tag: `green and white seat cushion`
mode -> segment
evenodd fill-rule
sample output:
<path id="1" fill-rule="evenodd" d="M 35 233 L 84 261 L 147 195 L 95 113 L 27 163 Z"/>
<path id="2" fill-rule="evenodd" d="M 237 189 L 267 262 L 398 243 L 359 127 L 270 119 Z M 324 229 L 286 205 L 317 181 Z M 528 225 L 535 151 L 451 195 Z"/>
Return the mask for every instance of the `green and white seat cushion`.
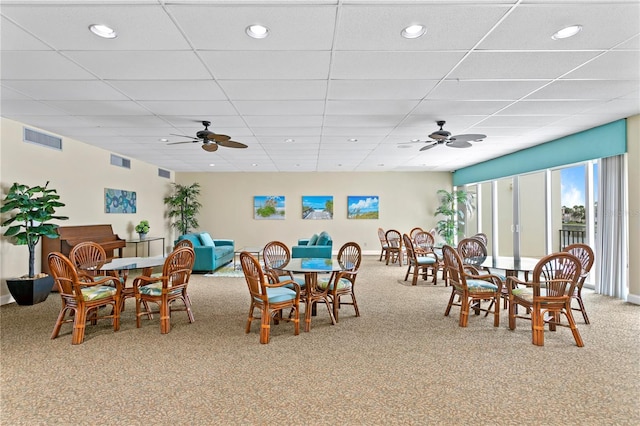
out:
<path id="1" fill-rule="evenodd" d="M 267 288 L 267 297 L 269 303 L 278 303 L 288 301 L 295 299 L 296 295 L 295 291 L 285 287 L 278 287 L 274 288 Z M 257 302 L 261 299 L 255 298 Z"/>
<path id="2" fill-rule="evenodd" d="M 139 288 L 140 293 L 143 294 L 153 296 L 160 296 L 162 293 L 162 282 L 151 283 L 140 287 Z M 183 288 L 178 288 L 170 291 L 172 294 L 181 292 Z"/>
<path id="3" fill-rule="evenodd" d="M 329 287 L 329 291 L 334 289 L 334 283 L 332 280 L 331 285 L 329 278 L 323 278 L 318 280 L 317 287 L 323 291 Z M 344 278 L 339 278 L 337 288 L 339 290 L 345 290 L 351 288 L 352 284 L 348 279 Z"/>
<path id="4" fill-rule="evenodd" d="M 85 301 L 92 301 L 106 298 L 111 297 L 116 294 L 117 290 L 113 287 L 104 285 L 95 285 L 97 286 L 85 287 L 81 289 L 82 294 Z"/>

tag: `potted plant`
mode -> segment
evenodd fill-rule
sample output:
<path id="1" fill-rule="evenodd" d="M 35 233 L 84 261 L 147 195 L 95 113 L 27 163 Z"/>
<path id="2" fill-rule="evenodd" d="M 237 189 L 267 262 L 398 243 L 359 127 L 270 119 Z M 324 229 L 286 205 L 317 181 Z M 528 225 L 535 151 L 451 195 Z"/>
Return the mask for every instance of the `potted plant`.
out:
<path id="1" fill-rule="evenodd" d="M 440 200 L 440 205 L 436 210 L 434 216 L 440 215 L 445 217 L 437 222 L 436 229 L 440 236 L 445 240 L 446 244 L 454 246 L 456 236 L 463 234 L 463 227 L 466 215 L 473 212 L 475 208 L 475 199 L 473 195 L 464 190 L 460 190 L 449 192 L 445 190 L 438 190 L 437 194 Z"/>
<path id="2" fill-rule="evenodd" d="M 167 216 L 172 220 L 171 225 L 179 231 L 180 235 L 188 234 L 191 229 L 199 226 L 196 216 L 201 206 L 197 199 L 200 193 L 200 187 L 198 183 L 194 183 L 189 186 L 184 186 L 173 182 L 173 194 L 164 198 L 164 202 L 168 208 Z"/>
<path id="3" fill-rule="evenodd" d="M 140 240 L 141 240 L 145 239 L 150 228 L 149 222 L 146 220 L 142 220 L 139 224 L 135 226 L 135 230 L 139 235 Z"/>
<path id="4" fill-rule="evenodd" d="M 56 238 L 58 225 L 49 222 L 53 220 L 65 220 L 69 217 L 55 215 L 55 208 L 66 206 L 59 201 L 59 196 L 56 190 L 48 188 L 49 181 L 43 186 L 29 186 L 24 184 L 14 183 L 9 190 L 3 201 L 0 213 L 12 212 L 12 216 L 2 222 L 2 226 L 7 226 L 4 236 L 12 238 L 15 245 L 27 245 L 29 252 L 29 274 L 17 279 L 7 279 L 7 287 L 18 305 L 31 305 L 45 301 L 53 286 L 53 278 L 45 274 L 35 274 L 35 248 L 42 237 Z"/>

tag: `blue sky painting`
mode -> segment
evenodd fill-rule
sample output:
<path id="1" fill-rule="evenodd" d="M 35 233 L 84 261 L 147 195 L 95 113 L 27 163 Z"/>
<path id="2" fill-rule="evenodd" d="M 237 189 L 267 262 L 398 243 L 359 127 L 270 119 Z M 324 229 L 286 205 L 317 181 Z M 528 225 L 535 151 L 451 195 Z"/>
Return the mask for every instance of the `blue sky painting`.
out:
<path id="1" fill-rule="evenodd" d="M 379 219 L 379 196 L 348 196 L 347 200 L 348 208 L 348 212 L 347 219 Z"/>

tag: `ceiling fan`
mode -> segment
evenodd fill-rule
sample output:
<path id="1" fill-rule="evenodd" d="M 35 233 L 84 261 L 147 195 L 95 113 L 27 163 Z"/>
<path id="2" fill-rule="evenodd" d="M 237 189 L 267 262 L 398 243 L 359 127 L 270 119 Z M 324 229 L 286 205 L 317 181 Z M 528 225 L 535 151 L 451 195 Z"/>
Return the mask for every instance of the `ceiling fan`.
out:
<path id="1" fill-rule="evenodd" d="M 230 140 L 230 136 L 221 134 L 217 134 L 207 129 L 212 123 L 208 121 L 202 121 L 202 125 L 206 128 L 197 132 L 195 137 L 184 135 L 170 134 L 173 136 L 178 136 L 193 139 L 188 141 L 173 142 L 166 144 L 169 145 L 202 142 L 202 149 L 209 152 L 213 152 L 217 150 L 219 145 L 220 146 L 231 148 L 247 148 L 246 144 Z"/>
<path id="2" fill-rule="evenodd" d="M 437 125 L 441 128 L 428 136 L 433 141 L 425 141 L 417 140 L 405 143 L 430 142 L 432 143 L 421 148 L 420 151 L 426 151 L 438 145 L 444 144 L 447 146 L 455 148 L 468 148 L 473 146 L 470 142 L 480 142 L 487 136 L 483 134 L 464 134 L 451 136 L 451 133 L 443 129 L 446 122 L 444 121 L 437 121 Z"/>

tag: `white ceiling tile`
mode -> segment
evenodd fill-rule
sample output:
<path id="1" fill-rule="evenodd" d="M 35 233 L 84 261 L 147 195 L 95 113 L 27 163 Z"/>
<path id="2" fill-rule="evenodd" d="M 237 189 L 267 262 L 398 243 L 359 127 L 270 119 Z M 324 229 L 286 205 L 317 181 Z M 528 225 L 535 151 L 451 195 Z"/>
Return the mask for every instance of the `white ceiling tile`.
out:
<path id="1" fill-rule="evenodd" d="M 307 100 L 312 99 L 321 100 L 325 98 L 327 90 L 327 82 L 324 80 L 218 80 L 218 83 L 229 97 L 236 100 Z"/>
<path id="2" fill-rule="evenodd" d="M 72 101 L 46 101 L 47 105 L 63 110 L 72 115 L 79 116 L 87 116 L 109 115 L 113 116 L 118 115 L 150 115 L 150 112 L 138 104 L 132 101 L 82 101 L 84 100 Z"/>
<path id="3" fill-rule="evenodd" d="M 194 53 L 185 51 L 69 51 L 65 54 L 100 78 L 108 80 L 184 80 L 193 79 L 200 80 L 210 78 L 210 75 Z"/>
<path id="4" fill-rule="evenodd" d="M 64 5 L 54 4 L 37 8 L 27 5 L 4 5 L 1 12 L 57 50 L 170 50 L 187 49 L 189 45 L 160 5 L 140 5 L 121 3 L 109 5 L 93 5 L 89 7 L 69 4 Z M 113 39 L 103 39 L 90 32 L 88 26 L 95 23 L 108 25 L 116 31 L 118 36 Z"/>
<path id="5" fill-rule="evenodd" d="M 183 114 L 188 116 L 207 115 L 237 115 L 237 112 L 231 103 L 227 101 L 222 101 L 181 100 L 177 101 L 140 101 L 139 104 L 158 115 L 174 115 Z"/>
<path id="6" fill-rule="evenodd" d="M 429 93 L 428 100 L 516 100 L 523 97 L 547 83 L 551 80 L 475 80 L 471 81 L 467 80 L 446 80 L 441 82 L 433 91 Z"/>
<path id="7" fill-rule="evenodd" d="M 196 49 L 203 50 L 331 50 L 337 9 L 332 5 L 303 5 L 299 4 L 262 6 L 254 4 L 249 7 L 237 7 L 221 5 L 168 5 L 167 10 L 176 20 Z M 270 28 L 269 36 L 263 39 L 254 39 L 248 36 L 245 31 L 246 27 L 257 23 Z"/>
<path id="8" fill-rule="evenodd" d="M 306 79 L 314 80 L 327 78 L 329 73 L 330 52 L 326 51 L 204 51 L 199 54 L 207 65 L 212 71 L 216 79 L 248 79 L 252 80 L 267 79 L 285 80 Z"/>
<path id="9" fill-rule="evenodd" d="M 555 115 L 566 116 L 580 113 L 603 103 L 603 101 L 584 101 L 576 100 L 568 101 L 564 100 L 560 101 L 535 100 L 518 102 L 511 105 L 498 113 L 498 115 Z"/>
<path id="10" fill-rule="evenodd" d="M 615 79 L 640 81 L 640 51 L 610 51 L 600 56 L 576 70 L 565 76 L 565 78 L 572 79 L 600 79 L 613 80 Z"/>
<path id="11" fill-rule="evenodd" d="M 523 4 L 516 8 L 480 45 L 479 49 L 522 50 L 565 50 L 604 49 L 624 41 L 637 33 L 640 26 L 640 3 L 631 4 L 564 4 L 557 2 L 561 4 Z M 554 40 L 550 37 L 557 31 L 572 24 L 579 24 L 583 26 L 582 31 L 575 36 L 567 39 Z M 615 31 L 610 30 L 615 27 Z"/>
<path id="12" fill-rule="evenodd" d="M 347 5 L 342 8 L 337 35 L 336 49 L 353 51 L 358 50 L 424 51 L 429 50 L 451 50 L 472 48 L 477 42 L 508 10 L 508 5 L 473 5 L 449 4 L 445 5 L 423 4 L 416 4 L 403 7 L 392 5 Z M 407 25 L 422 24 L 427 27 L 427 34 L 416 39 L 406 39 L 401 36 L 402 31 Z"/>
<path id="13" fill-rule="evenodd" d="M 211 80 L 186 80 L 182 81 L 174 80 L 155 80 L 149 81 L 129 80 L 125 81 L 121 80 L 110 80 L 109 84 L 113 86 L 130 98 L 147 101 L 169 101 L 173 100 L 196 101 L 209 100 L 213 101 L 218 100 L 226 100 L 227 98 L 215 81 Z"/>
<path id="14" fill-rule="evenodd" d="M 18 51 L 37 50 L 39 51 L 52 50 L 52 48 L 21 28 L 8 19 L 3 16 L 0 19 L 0 27 L 2 31 L 2 38 L 0 41 L 0 48 L 4 51 Z"/>
<path id="15" fill-rule="evenodd" d="M 470 79 L 552 79 L 561 77 L 576 67 L 595 57 L 598 53 L 591 51 L 569 52 L 497 52 L 475 51 L 468 56 L 459 67 L 452 72 L 449 78 Z"/>
<path id="16" fill-rule="evenodd" d="M 95 78 L 92 74 L 65 58 L 57 52 L 41 51 L 2 51 L 0 55 L 2 67 L 1 71 L 2 79 L 13 80 L 77 80 L 81 79 L 88 80 Z"/>
<path id="17" fill-rule="evenodd" d="M 348 99 L 352 100 L 367 99 L 385 100 L 386 99 L 413 99 L 418 100 L 424 98 L 437 83 L 437 80 L 381 80 L 331 80 L 329 86 L 328 99 Z"/>
<path id="18" fill-rule="evenodd" d="M 336 51 L 332 65 L 331 74 L 331 79 L 436 79 L 443 78 L 463 56 L 463 52 L 400 52 Z"/>
<path id="19" fill-rule="evenodd" d="M 286 115 L 245 115 L 244 118 L 248 125 L 252 127 L 288 127 L 307 126 L 318 127 L 322 126 L 323 117 L 320 115 L 297 115 L 293 116 L 284 114 Z"/>
<path id="20" fill-rule="evenodd" d="M 412 100 L 409 101 L 405 100 L 328 100 L 326 106 L 326 114 L 331 115 L 345 114 L 346 115 L 401 115 L 408 114 L 418 105 L 418 101 Z"/>
<path id="21" fill-rule="evenodd" d="M 261 115 L 290 115 L 294 116 L 299 115 L 322 115 L 324 111 L 324 101 L 317 100 L 303 101 L 237 101 L 233 103 L 241 114 L 250 116 Z M 295 121 L 295 117 L 291 117 L 291 126 L 296 126 Z"/>
<path id="22" fill-rule="evenodd" d="M 127 97 L 102 81 L 96 80 L 81 80 L 59 81 L 53 86 L 46 80 L 4 80 L 3 84 L 34 99 L 43 100 L 97 100 L 102 101 L 127 100 Z"/>

